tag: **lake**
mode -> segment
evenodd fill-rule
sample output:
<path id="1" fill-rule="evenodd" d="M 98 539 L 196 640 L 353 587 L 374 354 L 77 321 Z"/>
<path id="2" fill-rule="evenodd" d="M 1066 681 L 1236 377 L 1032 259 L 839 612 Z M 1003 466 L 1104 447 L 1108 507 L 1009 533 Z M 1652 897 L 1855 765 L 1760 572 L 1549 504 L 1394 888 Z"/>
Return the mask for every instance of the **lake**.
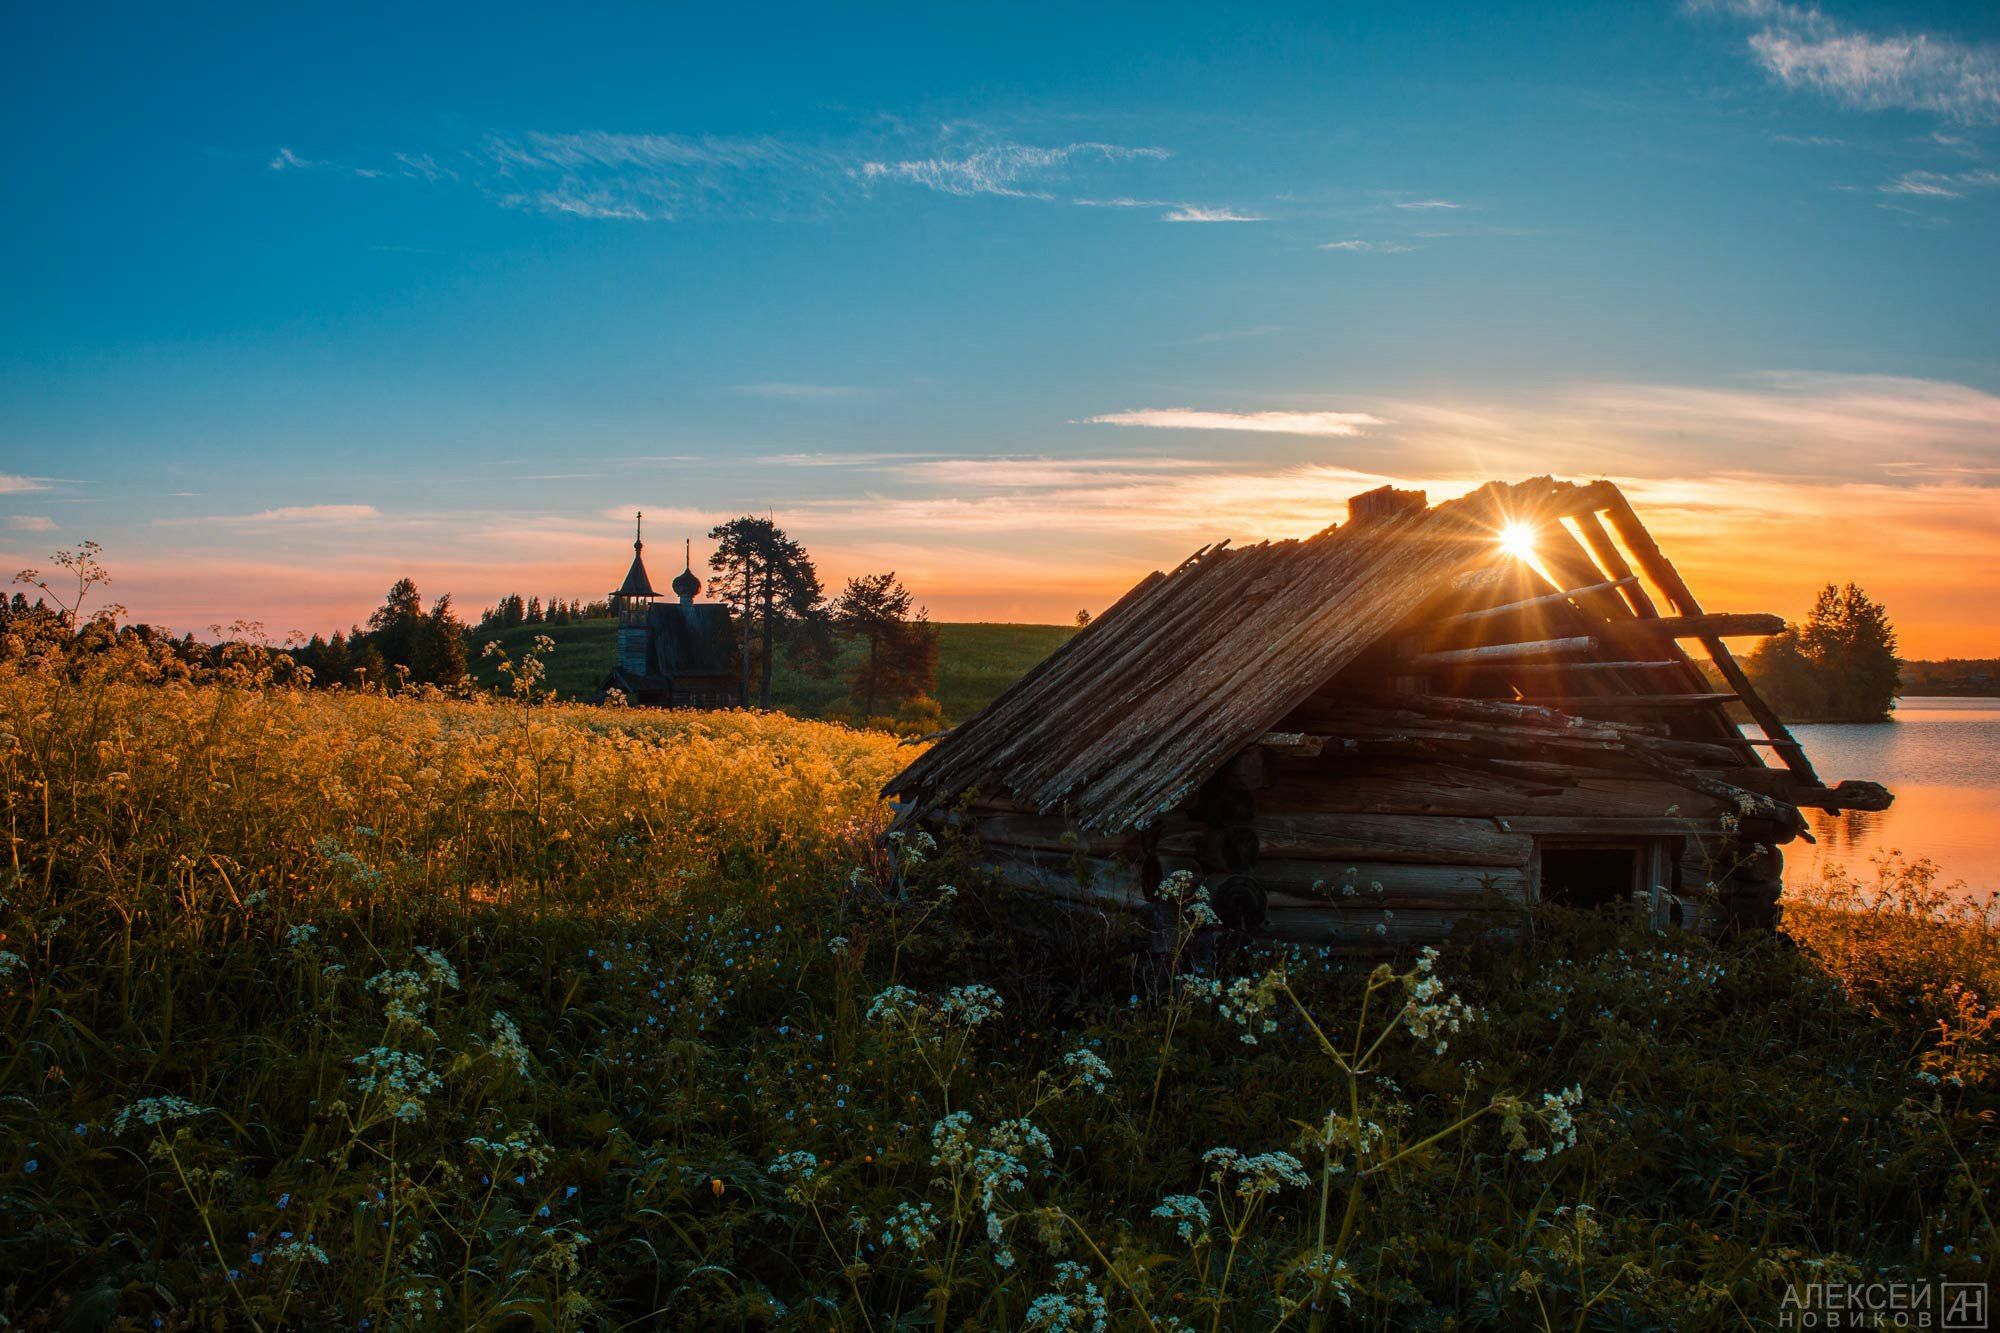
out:
<path id="1" fill-rule="evenodd" d="M 1799 841 L 1784 847 L 1787 880 L 1804 883 L 1826 866 L 1840 866 L 1868 882 L 1874 876 L 1869 858 L 1884 849 L 1899 849 L 1910 857 L 1927 856 L 1940 866 L 1942 882 L 1962 880 L 1979 895 L 2000 888 L 2000 698 L 1906 697 L 1900 701 L 1893 721 L 1880 724 L 1811 724 L 1792 727 L 1827 786 L 1848 778 L 1878 781 L 1893 791 L 1896 800 L 1887 812 L 1805 812 L 1818 846 Z"/>

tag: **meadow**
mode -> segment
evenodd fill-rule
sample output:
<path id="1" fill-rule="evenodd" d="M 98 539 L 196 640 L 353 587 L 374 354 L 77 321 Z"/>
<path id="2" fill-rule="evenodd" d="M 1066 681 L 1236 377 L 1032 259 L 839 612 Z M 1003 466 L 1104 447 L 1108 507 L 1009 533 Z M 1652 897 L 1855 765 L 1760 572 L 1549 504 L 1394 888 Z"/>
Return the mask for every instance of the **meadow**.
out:
<path id="1" fill-rule="evenodd" d="M 1983 1280 L 1995 1254 L 1998 944 L 1993 924 L 1938 888 L 1921 862 L 1889 865 L 1880 885 L 1830 884 L 1790 905 L 1794 935 L 1711 943 L 1614 920 L 1542 917 L 1521 947 L 1374 959 L 1315 949 L 1257 950 L 1219 936 L 1200 884 L 1177 880 L 1174 948 L 1157 957 L 1122 917 L 1066 914 L 985 883 L 972 847 L 890 838 L 876 790 L 915 752 L 889 736 L 776 715 L 663 715 L 544 702 L 537 657 L 505 662 L 511 693 L 473 699 L 288 689 L 255 652 L 199 678 L 132 645 L 91 653 L 12 641 L 0 646 L 0 790 L 9 842 L 0 907 L 0 1316 L 21 1328 L 648 1329 L 1770 1328 L 1805 1282 Z"/>
<path id="2" fill-rule="evenodd" d="M 1074 634 L 1071 626 L 967 622 L 938 623 L 939 657 L 936 697 L 947 724 L 967 719 Z M 574 622 L 563 626 L 525 625 L 494 631 L 476 631 L 471 637 L 474 680 L 489 689 L 504 684 L 492 660 L 480 657 L 486 642 L 495 642 L 511 657 L 524 656 L 539 634 L 555 645 L 546 656 L 546 681 L 559 700 L 593 699 L 616 656 L 616 623 L 609 618 Z M 774 706 L 797 716 L 817 718 L 852 712 L 846 676 L 860 656 L 859 644 L 843 644 L 831 675 L 821 676 L 799 671 L 780 658 L 774 671 Z"/>

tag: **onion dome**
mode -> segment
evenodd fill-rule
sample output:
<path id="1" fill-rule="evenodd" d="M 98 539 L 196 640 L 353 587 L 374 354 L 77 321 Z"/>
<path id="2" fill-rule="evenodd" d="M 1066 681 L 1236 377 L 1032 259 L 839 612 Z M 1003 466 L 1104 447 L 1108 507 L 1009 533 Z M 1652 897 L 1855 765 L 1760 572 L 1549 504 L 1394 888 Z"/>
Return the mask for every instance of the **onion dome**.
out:
<path id="1" fill-rule="evenodd" d="M 692 573 L 691 564 L 691 538 L 687 544 L 683 571 L 673 579 L 671 586 L 672 590 L 682 602 L 692 602 L 701 590 L 702 584 L 699 578 Z"/>

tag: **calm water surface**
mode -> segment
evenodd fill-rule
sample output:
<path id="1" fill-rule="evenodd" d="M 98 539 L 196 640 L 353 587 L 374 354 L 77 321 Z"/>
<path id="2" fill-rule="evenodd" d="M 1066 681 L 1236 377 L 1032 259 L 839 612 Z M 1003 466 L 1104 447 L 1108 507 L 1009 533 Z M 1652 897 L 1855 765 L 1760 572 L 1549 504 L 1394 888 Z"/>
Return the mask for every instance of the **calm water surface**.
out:
<path id="1" fill-rule="evenodd" d="M 2000 698 L 1907 697 L 1900 701 L 1893 721 L 1882 724 L 1815 724 L 1792 728 L 1828 786 L 1850 777 L 1881 782 L 1895 794 L 1894 805 L 1885 813 L 1805 811 L 1818 844 L 1797 841 L 1784 848 L 1788 881 L 1805 881 L 1827 866 L 1841 866 L 1866 881 L 1874 877 L 1869 858 L 1884 849 L 1898 849 L 1910 857 L 1927 856 L 1939 865 L 1943 882 L 1962 880 L 1979 895 L 2000 888 Z"/>

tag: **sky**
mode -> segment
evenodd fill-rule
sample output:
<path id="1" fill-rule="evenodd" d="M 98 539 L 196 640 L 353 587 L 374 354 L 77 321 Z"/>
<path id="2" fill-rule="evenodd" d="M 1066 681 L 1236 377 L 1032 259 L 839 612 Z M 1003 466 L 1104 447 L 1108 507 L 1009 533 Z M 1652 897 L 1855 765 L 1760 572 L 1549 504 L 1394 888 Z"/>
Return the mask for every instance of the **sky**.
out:
<path id="1" fill-rule="evenodd" d="M 1420 5 L 773 7 L 11 6 L 0 53 L 11 204 L 0 222 L 0 566 L 46 566 L 50 552 L 95 539 L 130 615 L 179 630 L 256 619 L 275 637 L 359 621 L 400 575 L 472 612 L 507 592 L 599 596 L 623 577 L 634 510 L 644 509 L 655 577 L 675 573 L 680 542 L 740 513 L 770 514 L 813 550 L 826 583 L 893 568 L 938 619 L 1066 621 L 1206 542 L 1301 536 L 1344 519 L 1347 496 L 1391 480 L 1445 499 L 1495 477 L 1609 477 L 1623 485 L 1709 609 L 1804 613 L 1821 583 L 1854 580 L 1890 606 L 1907 656 L 2000 656 L 2000 12 L 1984 0 L 1905 6 L 1731 0 L 1560 6 L 1479 2 Z"/>

